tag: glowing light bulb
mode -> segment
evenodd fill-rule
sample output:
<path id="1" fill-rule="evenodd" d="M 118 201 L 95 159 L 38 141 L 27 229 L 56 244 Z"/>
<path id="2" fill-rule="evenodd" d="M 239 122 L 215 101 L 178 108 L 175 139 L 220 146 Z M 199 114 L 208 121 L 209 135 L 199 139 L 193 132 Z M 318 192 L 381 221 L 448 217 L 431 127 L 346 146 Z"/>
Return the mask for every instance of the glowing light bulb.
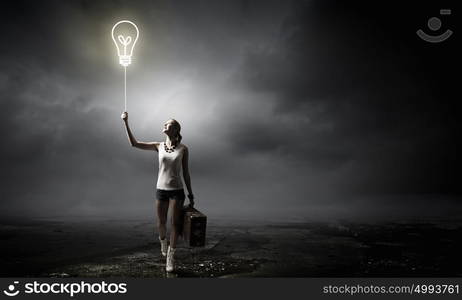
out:
<path id="1" fill-rule="evenodd" d="M 119 62 L 122 66 L 126 67 L 131 64 L 132 58 L 133 50 L 138 39 L 139 33 L 138 27 L 132 22 L 127 20 L 123 20 L 118 22 L 113 26 L 112 31 L 112 38 L 115 44 L 117 49 L 117 53 L 119 57 Z M 135 33 L 134 38 L 131 34 L 132 34 Z"/>

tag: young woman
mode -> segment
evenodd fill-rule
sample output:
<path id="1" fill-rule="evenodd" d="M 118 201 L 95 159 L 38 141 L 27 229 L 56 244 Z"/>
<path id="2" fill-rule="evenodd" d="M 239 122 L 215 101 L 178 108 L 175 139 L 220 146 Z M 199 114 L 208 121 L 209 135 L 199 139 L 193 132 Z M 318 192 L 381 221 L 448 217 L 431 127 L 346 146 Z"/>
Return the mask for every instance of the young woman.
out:
<path id="1" fill-rule="evenodd" d="M 157 222 L 162 255 L 166 257 L 166 271 L 171 273 L 174 269 L 174 256 L 179 232 L 181 224 L 181 211 L 185 198 L 182 180 L 180 175 L 182 170 L 184 181 L 187 187 L 190 206 L 194 206 L 194 197 L 192 191 L 188 163 L 188 148 L 181 141 L 182 137 L 180 133 L 181 127 L 179 123 L 173 119 L 168 120 L 164 125 L 163 132 L 166 136 L 165 142 L 143 142 L 137 141 L 131 132 L 128 123 L 128 113 L 124 112 L 121 117 L 124 121 L 128 137 L 132 146 L 144 150 L 153 150 L 158 152 L 159 160 L 159 171 L 158 175 L 156 196 Z M 169 247 L 166 238 L 166 224 L 169 206 L 170 202 L 173 209 L 172 216 L 172 223 Z"/>

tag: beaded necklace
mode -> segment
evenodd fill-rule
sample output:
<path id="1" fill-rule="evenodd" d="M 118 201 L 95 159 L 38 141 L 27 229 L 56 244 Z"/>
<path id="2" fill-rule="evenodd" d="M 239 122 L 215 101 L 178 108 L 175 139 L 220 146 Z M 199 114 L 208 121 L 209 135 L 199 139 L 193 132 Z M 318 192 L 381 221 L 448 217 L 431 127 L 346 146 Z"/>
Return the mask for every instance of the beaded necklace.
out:
<path id="1" fill-rule="evenodd" d="M 167 147 L 167 145 L 165 141 L 164 144 L 164 149 L 167 153 L 171 153 L 175 151 L 173 150 L 177 147 L 176 146 L 172 144 L 171 147 Z"/>

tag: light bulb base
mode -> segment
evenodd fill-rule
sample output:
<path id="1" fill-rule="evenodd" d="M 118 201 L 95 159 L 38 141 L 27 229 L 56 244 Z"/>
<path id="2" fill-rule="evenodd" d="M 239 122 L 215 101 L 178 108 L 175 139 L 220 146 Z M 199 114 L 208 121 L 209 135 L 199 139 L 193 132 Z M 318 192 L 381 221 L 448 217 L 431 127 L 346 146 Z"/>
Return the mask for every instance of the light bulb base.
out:
<path id="1" fill-rule="evenodd" d="M 119 56 L 119 62 L 122 66 L 126 67 L 131 64 L 131 56 L 127 55 L 123 55 Z"/>

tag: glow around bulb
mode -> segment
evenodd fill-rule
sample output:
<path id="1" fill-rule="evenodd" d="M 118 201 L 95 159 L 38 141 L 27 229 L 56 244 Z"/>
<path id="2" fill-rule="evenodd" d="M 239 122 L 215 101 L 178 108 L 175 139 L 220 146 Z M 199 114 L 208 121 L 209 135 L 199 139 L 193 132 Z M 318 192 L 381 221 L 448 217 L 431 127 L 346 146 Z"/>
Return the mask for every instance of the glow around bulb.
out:
<path id="1" fill-rule="evenodd" d="M 119 57 L 119 62 L 122 66 L 126 67 L 131 64 L 131 59 L 135 45 L 138 39 L 139 33 L 138 27 L 132 22 L 127 20 L 123 20 L 118 22 L 113 26 L 112 31 L 112 38 L 115 44 L 117 49 L 117 53 Z M 131 34 L 132 34 L 135 33 L 134 38 Z"/>

